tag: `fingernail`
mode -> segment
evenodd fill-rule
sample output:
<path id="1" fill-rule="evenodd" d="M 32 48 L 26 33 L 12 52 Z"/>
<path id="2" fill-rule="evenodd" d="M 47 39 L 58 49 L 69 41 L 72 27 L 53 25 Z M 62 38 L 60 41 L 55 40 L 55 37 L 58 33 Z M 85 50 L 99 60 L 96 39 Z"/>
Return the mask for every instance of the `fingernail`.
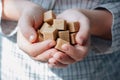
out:
<path id="1" fill-rule="evenodd" d="M 67 45 L 68 44 L 64 44 L 62 47 L 63 50 L 68 51 L 69 49 Z"/>
<path id="2" fill-rule="evenodd" d="M 64 58 L 60 56 L 55 54 L 53 57 L 57 59 L 62 60 Z"/>
<path id="3" fill-rule="evenodd" d="M 32 34 L 31 36 L 30 34 L 29 41 L 32 42 L 33 42 L 35 38 L 36 37 Z"/>
<path id="4" fill-rule="evenodd" d="M 58 55 L 54 54 L 53 56 L 54 58 L 58 58 Z"/>
<path id="5" fill-rule="evenodd" d="M 79 43 L 82 43 L 84 38 L 81 36 L 79 38 Z"/>
<path id="6" fill-rule="evenodd" d="M 79 44 L 81 45 L 85 45 L 87 42 L 87 40 L 80 40 Z"/>
<path id="7" fill-rule="evenodd" d="M 79 44 L 82 45 L 83 41 L 84 40 L 79 40 Z"/>
<path id="8" fill-rule="evenodd" d="M 58 55 L 58 53 L 52 56 L 57 59 L 61 59 L 60 55 Z"/>
<path id="9" fill-rule="evenodd" d="M 55 44 L 55 42 L 54 41 L 50 41 L 49 43 L 49 47 L 53 47 Z"/>

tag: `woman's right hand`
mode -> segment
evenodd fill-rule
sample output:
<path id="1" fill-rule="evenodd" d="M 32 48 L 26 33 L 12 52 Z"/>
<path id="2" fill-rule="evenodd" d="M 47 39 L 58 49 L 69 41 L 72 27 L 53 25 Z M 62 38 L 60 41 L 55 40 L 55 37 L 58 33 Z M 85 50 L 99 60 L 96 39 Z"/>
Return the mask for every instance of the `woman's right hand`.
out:
<path id="1" fill-rule="evenodd" d="M 42 62 L 46 62 L 50 59 L 49 58 L 53 57 L 51 56 L 57 51 L 51 47 L 55 46 L 56 42 L 55 44 L 55 41 L 51 40 L 46 40 L 41 42 L 31 43 L 24 37 L 20 30 L 18 30 L 17 35 L 17 43 L 20 49 L 24 51 L 26 53 L 32 58 L 35 60 Z"/>
<path id="2" fill-rule="evenodd" d="M 41 25 L 43 21 L 43 14 L 45 10 L 41 7 L 33 3 L 30 3 L 27 8 L 24 9 L 22 13 L 20 19 L 19 17 L 18 25 L 17 25 L 19 29 L 18 28 L 17 38 L 17 42 L 20 49 L 21 49 L 29 55 L 34 59 L 45 62 L 49 59 L 50 55 L 55 51 L 55 49 L 51 49 L 54 45 L 55 47 L 55 41 L 51 40 L 47 40 L 42 42 L 36 42 L 37 38 L 38 38 L 37 31 L 37 30 Z"/>

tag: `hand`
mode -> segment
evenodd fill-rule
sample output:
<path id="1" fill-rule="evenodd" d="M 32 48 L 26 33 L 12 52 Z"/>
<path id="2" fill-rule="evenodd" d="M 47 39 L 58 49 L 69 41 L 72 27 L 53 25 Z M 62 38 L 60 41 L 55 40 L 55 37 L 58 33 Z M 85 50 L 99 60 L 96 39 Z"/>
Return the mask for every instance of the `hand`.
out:
<path id="1" fill-rule="evenodd" d="M 17 35 L 17 41 L 19 48 L 20 48 L 25 52 L 32 58 L 35 60 L 43 62 L 47 62 L 50 57 L 53 57 L 51 56 L 55 53 L 53 52 L 56 52 L 56 50 L 52 48 L 56 43 L 54 42 L 56 41 L 48 40 L 44 41 L 35 43 L 30 43 L 23 35 L 20 31 L 21 30 L 18 30 Z"/>
<path id="2" fill-rule="evenodd" d="M 36 31 L 41 25 L 43 21 L 43 14 L 45 10 L 41 7 L 36 5 L 31 5 L 30 7 L 26 8 L 23 10 L 20 18 L 18 22 L 18 26 L 23 35 L 28 41 L 32 43 L 36 41 L 37 37 L 37 35 Z"/>
<path id="3" fill-rule="evenodd" d="M 50 58 L 48 64 L 49 62 L 49 66 L 56 67 L 64 67 L 68 66 L 68 65 L 73 63 L 79 61 L 83 60 L 84 58 L 87 54 L 89 49 L 90 39 L 90 22 L 87 16 L 86 17 L 83 13 L 76 9 L 69 9 L 71 10 L 67 10 L 60 14 L 60 16 L 59 14 L 57 18 L 61 18 L 67 21 L 67 22 L 71 22 L 78 21 L 80 24 L 80 28 L 76 36 L 76 40 L 77 44 L 73 46 L 72 45 L 64 44 L 62 47 L 62 48 L 64 52 L 57 51 L 52 55 L 54 56 Z"/>
<path id="4" fill-rule="evenodd" d="M 39 28 L 42 23 L 43 19 L 43 15 L 44 9 L 41 7 L 34 4 L 29 4 L 29 6 L 28 7 L 24 9 L 18 22 L 18 25 L 19 29 L 17 35 L 17 42 L 19 47 L 31 57 L 36 60 L 38 60 L 44 62 L 48 61 L 49 57 L 51 57 L 51 55 L 54 51 L 55 53 L 55 49 L 52 49 L 53 46 L 55 46 L 55 41 L 49 40 L 48 40 L 41 42 L 36 42 L 37 40 L 37 32 L 36 32 L 38 28 Z"/>
<path id="5" fill-rule="evenodd" d="M 59 51 L 54 54 L 52 58 L 49 59 L 49 65 L 53 67 L 64 67 L 75 62 L 80 61 L 87 55 L 89 49 L 90 41 L 90 35 L 93 35 L 99 37 L 103 39 L 111 39 L 111 34 L 112 18 L 112 14 L 108 11 L 104 9 L 93 10 L 81 9 L 70 9 L 65 11 L 59 15 L 58 14 L 58 18 L 61 18 L 67 20 L 68 22 L 71 21 L 78 21 L 80 24 L 80 29 L 77 34 L 76 37 L 76 39 L 77 45 L 73 46 L 69 45 L 66 45 L 66 44 L 62 46 L 62 47 L 64 51 L 64 54 L 63 52 L 59 52 Z"/>

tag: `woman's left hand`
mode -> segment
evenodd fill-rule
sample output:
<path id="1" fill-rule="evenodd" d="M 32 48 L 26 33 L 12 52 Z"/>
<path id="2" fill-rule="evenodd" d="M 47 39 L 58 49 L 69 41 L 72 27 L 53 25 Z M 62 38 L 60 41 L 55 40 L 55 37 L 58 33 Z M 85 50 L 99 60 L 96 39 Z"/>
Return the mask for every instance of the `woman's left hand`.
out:
<path id="1" fill-rule="evenodd" d="M 76 42 L 77 44 L 73 46 L 73 45 L 66 44 L 62 45 L 62 48 L 64 52 L 56 51 L 53 56 L 53 57 L 50 58 L 48 62 L 49 66 L 54 67 L 64 67 L 68 66 L 68 65 L 82 60 L 87 56 L 89 48 L 90 40 L 90 22 L 87 16 L 86 17 L 83 13 L 76 9 L 69 9 L 71 10 L 67 10 L 62 13 L 61 14 L 57 16 L 57 18 L 66 20 L 67 22 L 71 22 L 78 21 L 80 24 L 80 28 L 78 32 L 77 33 L 76 38 Z"/>

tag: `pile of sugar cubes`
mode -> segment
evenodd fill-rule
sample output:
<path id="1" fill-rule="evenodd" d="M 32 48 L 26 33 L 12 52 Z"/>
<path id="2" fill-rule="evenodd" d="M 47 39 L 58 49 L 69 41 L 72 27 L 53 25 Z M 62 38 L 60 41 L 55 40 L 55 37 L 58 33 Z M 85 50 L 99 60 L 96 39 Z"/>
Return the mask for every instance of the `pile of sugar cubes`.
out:
<path id="1" fill-rule="evenodd" d="M 55 40 L 57 43 L 55 47 L 57 49 L 61 51 L 62 51 L 61 46 L 64 44 L 69 44 L 74 45 L 76 43 L 75 38 L 77 31 L 78 33 L 79 27 L 80 27 L 79 22 L 68 22 L 62 19 L 56 19 L 56 17 L 55 13 L 51 10 L 50 10 L 44 13 L 44 22 L 40 29 L 38 31 L 39 41 L 41 41 L 49 39 Z"/>

